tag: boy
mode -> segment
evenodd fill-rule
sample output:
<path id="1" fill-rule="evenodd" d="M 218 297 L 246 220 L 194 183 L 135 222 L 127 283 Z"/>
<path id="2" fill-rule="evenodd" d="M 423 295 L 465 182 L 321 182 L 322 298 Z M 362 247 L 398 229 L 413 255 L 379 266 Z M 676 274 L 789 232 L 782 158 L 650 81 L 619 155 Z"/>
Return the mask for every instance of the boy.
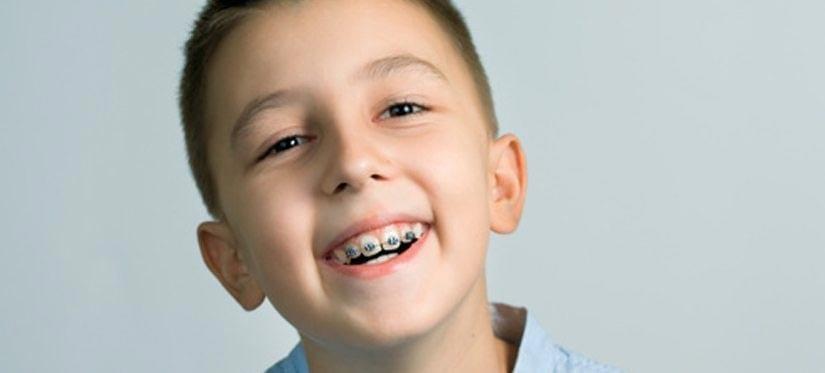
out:
<path id="1" fill-rule="evenodd" d="M 203 10 L 187 45 L 186 64 L 181 84 L 181 107 L 190 165 L 206 205 L 215 221 L 201 223 L 196 232 L 205 264 L 244 309 L 253 310 L 266 298 L 299 332 L 300 342 L 288 357 L 269 369 L 273 372 L 408 372 L 601 371 L 609 369 L 555 346 L 524 310 L 502 305 L 488 305 L 484 269 L 489 230 L 504 234 L 516 229 L 524 201 L 526 181 L 525 161 L 518 139 L 510 134 L 499 137 L 488 83 L 461 15 L 448 0 L 331 0 L 271 1 L 210 1 Z"/>

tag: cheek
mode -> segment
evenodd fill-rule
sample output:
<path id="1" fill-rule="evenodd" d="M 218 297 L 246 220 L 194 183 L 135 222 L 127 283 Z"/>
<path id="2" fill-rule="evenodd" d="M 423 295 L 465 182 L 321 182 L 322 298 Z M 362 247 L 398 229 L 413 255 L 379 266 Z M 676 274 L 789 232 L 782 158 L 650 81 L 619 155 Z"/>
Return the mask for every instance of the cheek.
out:
<path id="1" fill-rule="evenodd" d="M 313 221 L 313 206 L 305 187 L 291 183 L 280 182 L 274 178 L 258 181 L 238 190 L 244 204 L 243 208 L 242 227 L 245 246 L 253 253 L 259 282 L 269 296 L 275 296 L 298 291 L 313 284 L 296 279 L 312 279 L 313 261 L 310 238 Z"/>
<path id="2" fill-rule="evenodd" d="M 475 132 L 463 130 L 457 126 L 470 124 L 457 124 L 448 130 L 428 136 L 425 140 L 416 144 L 416 150 L 410 153 L 417 155 L 412 167 L 417 168 L 417 174 L 426 180 L 426 184 L 435 189 L 431 192 L 448 204 L 462 205 L 464 211 L 476 211 L 486 203 L 487 197 L 486 162 L 487 158 L 483 144 Z"/>
<path id="3" fill-rule="evenodd" d="M 446 247 L 452 247 L 455 251 L 478 250 L 480 245 L 485 247 L 489 229 L 488 194 L 486 170 L 487 158 L 482 138 L 473 132 L 455 126 L 450 130 L 431 135 L 424 141 L 417 145 L 417 150 L 411 154 L 421 155 L 410 166 L 415 168 L 420 184 L 425 186 L 440 230 L 439 237 Z"/>
<path id="4" fill-rule="evenodd" d="M 431 136 L 412 153 L 418 155 L 415 163 L 409 163 L 418 184 L 424 189 L 434 217 L 434 241 L 430 246 L 437 249 L 437 261 L 422 281 L 423 285 L 415 298 L 418 303 L 436 305 L 428 314 L 437 319 L 455 305 L 455 301 L 465 298 L 470 290 L 483 276 L 490 225 L 489 218 L 486 168 L 488 156 L 480 139 L 469 134 L 450 131 Z"/>

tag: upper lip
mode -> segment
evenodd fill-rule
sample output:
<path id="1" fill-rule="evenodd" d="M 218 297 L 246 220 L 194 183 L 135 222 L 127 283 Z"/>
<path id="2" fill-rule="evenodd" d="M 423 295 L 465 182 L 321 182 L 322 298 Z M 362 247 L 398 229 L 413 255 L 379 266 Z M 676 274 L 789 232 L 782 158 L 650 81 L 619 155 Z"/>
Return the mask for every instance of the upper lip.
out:
<path id="1" fill-rule="evenodd" d="M 373 230 L 391 224 L 406 222 L 418 222 L 422 220 L 411 215 L 405 214 L 377 214 L 356 222 L 352 224 L 342 231 L 327 245 L 323 251 L 322 257 L 326 257 L 335 249 L 354 237 L 365 232 Z"/>

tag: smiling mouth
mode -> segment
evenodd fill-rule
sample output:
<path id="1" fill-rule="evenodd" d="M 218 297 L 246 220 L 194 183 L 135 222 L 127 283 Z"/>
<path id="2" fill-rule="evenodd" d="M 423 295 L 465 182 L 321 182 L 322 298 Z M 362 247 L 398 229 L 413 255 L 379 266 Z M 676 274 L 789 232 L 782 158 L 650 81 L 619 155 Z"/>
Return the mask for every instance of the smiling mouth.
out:
<path id="1" fill-rule="evenodd" d="M 427 225 L 419 222 L 411 224 L 405 223 L 390 224 L 380 228 L 362 233 L 350 239 L 347 243 L 328 254 L 326 259 L 345 266 L 375 265 L 386 262 L 401 255 L 421 239 L 428 227 Z"/>

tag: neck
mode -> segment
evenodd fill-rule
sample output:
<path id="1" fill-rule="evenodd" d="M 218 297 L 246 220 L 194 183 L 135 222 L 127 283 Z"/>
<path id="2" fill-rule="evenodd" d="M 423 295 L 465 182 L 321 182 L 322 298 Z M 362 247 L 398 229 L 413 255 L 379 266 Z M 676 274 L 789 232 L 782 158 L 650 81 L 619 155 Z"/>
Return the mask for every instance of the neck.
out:
<path id="1" fill-rule="evenodd" d="M 366 351 L 354 351 L 350 350 L 346 353 L 325 349 L 302 336 L 302 340 L 311 372 L 437 372 L 441 371 L 458 372 L 508 372 L 512 370 L 515 358 L 515 347 L 495 337 L 486 294 L 486 283 L 483 274 L 470 292 L 444 320 L 428 333 L 393 347 Z"/>

